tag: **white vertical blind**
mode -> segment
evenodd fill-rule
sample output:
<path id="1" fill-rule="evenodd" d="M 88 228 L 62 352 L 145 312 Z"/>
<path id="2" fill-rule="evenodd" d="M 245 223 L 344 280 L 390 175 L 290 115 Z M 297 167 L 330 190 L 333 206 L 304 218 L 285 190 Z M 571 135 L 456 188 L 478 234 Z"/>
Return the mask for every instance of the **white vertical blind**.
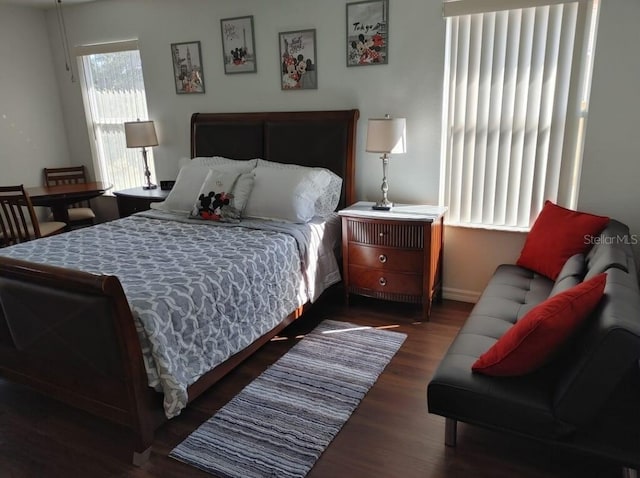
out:
<path id="1" fill-rule="evenodd" d="M 130 188 L 140 186 L 144 183 L 144 167 L 140 148 L 127 148 L 124 131 L 124 122 L 148 119 L 147 105 L 140 57 L 136 41 L 121 42 L 77 47 L 76 51 L 82 71 L 83 83 L 83 95 L 91 137 L 93 141 L 94 162 L 99 179 L 112 184 L 114 190 Z M 152 148 L 148 148 L 149 165 L 152 175 L 151 181 L 155 181 Z"/>
<path id="2" fill-rule="evenodd" d="M 585 59 L 585 45 L 593 37 L 591 17 L 598 10 L 588 10 L 590 2 L 550 2 L 544 6 L 534 0 L 459 0 L 443 4 L 447 15 L 447 5 L 456 4 L 454 11 L 464 11 L 465 6 L 476 10 L 482 6 L 501 7 L 494 11 L 448 16 L 444 78 L 441 203 L 449 207 L 448 223 L 476 227 L 527 229 L 537 215 L 546 198 L 575 208 L 577 185 L 575 170 L 582 165 L 576 154 L 582 145 L 584 130 L 578 123 L 586 118 L 586 93 L 588 83 L 581 79 L 592 72 Z M 525 8 L 505 8 L 507 4 L 523 4 L 539 4 Z"/>

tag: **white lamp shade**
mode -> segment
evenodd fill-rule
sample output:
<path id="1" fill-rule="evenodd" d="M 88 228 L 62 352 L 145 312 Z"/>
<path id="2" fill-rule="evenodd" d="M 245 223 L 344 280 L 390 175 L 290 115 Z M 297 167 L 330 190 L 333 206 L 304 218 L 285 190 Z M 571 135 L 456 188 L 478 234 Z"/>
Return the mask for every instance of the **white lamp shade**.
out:
<path id="1" fill-rule="evenodd" d="M 406 153 L 406 118 L 376 118 L 368 120 L 368 125 L 366 147 L 366 152 L 387 153 L 392 153 L 397 154 L 402 153 Z"/>
<path id="2" fill-rule="evenodd" d="M 158 142 L 153 121 L 137 121 L 133 122 L 124 122 L 125 129 L 126 143 L 128 148 L 140 147 L 157 146 Z"/>

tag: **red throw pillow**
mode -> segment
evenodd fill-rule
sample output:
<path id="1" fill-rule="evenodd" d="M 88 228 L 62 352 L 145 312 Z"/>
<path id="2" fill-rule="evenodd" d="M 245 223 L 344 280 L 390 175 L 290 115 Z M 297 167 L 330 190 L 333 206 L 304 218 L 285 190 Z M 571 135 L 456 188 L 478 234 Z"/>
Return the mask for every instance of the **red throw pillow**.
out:
<path id="1" fill-rule="evenodd" d="M 542 366 L 558 349 L 589 315 L 596 306 L 603 294 L 606 281 L 606 273 L 602 273 L 552 297 L 537 305 L 513 325 L 488 351 L 481 355 L 472 366 L 473 371 L 493 376 L 515 376 L 527 374 Z"/>
<path id="2" fill-rule="evenodd" d="M 567 259 L 577 253 L 585 253 L 591 246 L 590 237 L 598 235 L 608 224 L 610 218 L 563 208 L 547 200 L 528 234 L 523 248 L 516 264 L 555 280 Z"/>

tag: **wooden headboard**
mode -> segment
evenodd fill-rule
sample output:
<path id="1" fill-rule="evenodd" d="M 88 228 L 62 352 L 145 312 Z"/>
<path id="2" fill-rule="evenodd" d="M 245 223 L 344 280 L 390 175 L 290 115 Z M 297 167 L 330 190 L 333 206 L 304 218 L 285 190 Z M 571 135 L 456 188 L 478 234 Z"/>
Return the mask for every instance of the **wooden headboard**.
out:
<path id="1" fill-rule="evenodd" d="M 191 120 L 191 157 L 221 156 L 234 159 L 246 160 L 256 158 L 284 163 L 327 168 L 343 178 L 343 191 L 339 207 L 344 207 L 355 202 L 355 155 L 356 127 L 359 113 L 357 109 L 350 110 L 283 112 L 223 113 L 193 113 Z"/>

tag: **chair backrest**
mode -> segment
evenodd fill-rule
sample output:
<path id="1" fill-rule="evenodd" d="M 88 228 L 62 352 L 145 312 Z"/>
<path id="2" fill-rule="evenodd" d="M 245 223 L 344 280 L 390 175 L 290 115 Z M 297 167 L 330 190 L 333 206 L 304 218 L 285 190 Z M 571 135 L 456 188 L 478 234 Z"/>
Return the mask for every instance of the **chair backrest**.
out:
<path id="1" fill-rule="evenodd" d="M 45 184 L 47 187 L 67 184 L 81 184 L 87 182 L 85 165 L 78 166 L 55 168 L 44 168 L 44 174 Z M 70 207 L 90 207 L 88 200 L 70 205 Z"/>
<path id="2" fill-rule="evenodd" d="M 77 184 L 86 182 L 86 175 L 85 166 L 79 166 L 56 168 L 44 168 L 45 184 L 47 186 L 53 186 L 65 184 Z"/>
<path id="3" fill-rule="evenodd" d="M 0 186 L 0 245 L 4 247 L 41 237 L 38 220 L 34 209 L 28 194 L 24 189 L 23 185 L 17 186 Z"/>

